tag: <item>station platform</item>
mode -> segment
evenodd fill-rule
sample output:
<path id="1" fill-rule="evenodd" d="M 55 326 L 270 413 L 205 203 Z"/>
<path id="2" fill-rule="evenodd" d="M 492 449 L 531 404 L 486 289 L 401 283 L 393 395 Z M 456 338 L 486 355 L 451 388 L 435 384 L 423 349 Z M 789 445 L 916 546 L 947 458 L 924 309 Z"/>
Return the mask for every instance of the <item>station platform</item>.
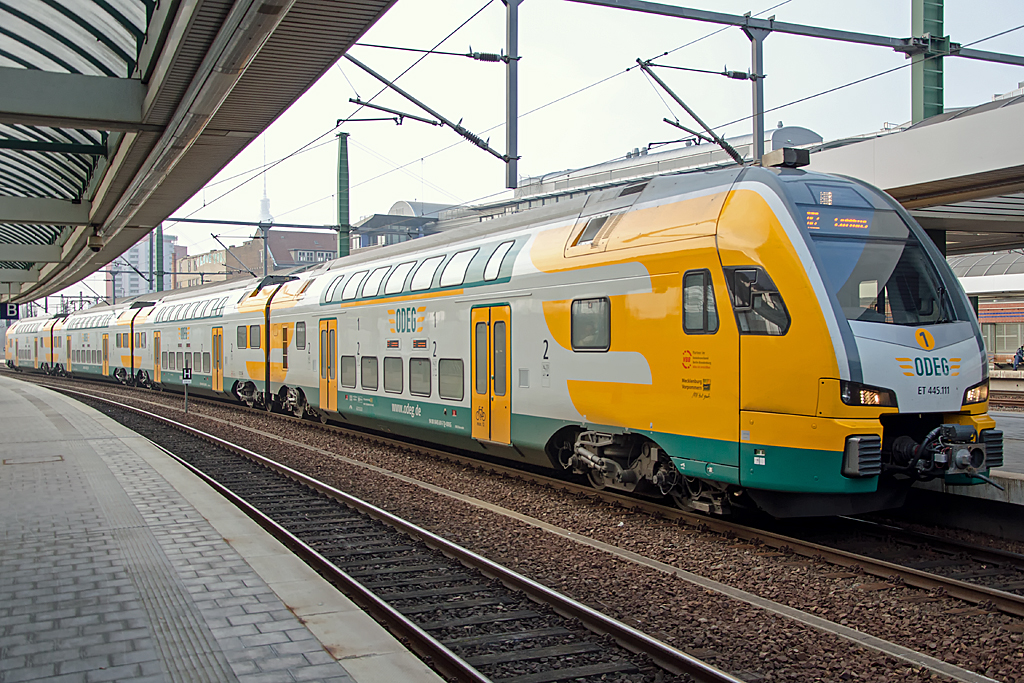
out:
<path id="1" fill-rule="evenodd" d="M 442 680 L 373 620 L 240 511 L 141 436 L 96 411 L 59 394 L 0 375 L 0 682 L 33 680 L 71 682 L 127 681 L 276 683 L 290 681 L 320 681 L 340 683 L 431 682 Z"/>

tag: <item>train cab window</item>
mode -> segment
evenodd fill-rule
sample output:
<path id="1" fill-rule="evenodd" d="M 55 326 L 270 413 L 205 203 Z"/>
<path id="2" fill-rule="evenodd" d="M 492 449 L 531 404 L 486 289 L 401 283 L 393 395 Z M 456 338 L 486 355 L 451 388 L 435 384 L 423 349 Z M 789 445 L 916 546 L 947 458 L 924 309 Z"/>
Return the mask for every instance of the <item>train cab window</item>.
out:
<path id="1" fill-rule="evenodd" d="M 247 348 L 247 330 L 246 326 L 238 326 L 236 329 L 236 347 L 239 349 L 243 349 Z"/>
<path id="2" fill-rule="evenodd" d="M 257 349 L 261 348 L 261 325 L 253 325 L 249 327 L 249 348 L 253 349 Z"/>
<path id="3" fill-rule="evenodd" d="M 360 285 L 366 277 L 369 271 L 360 271 L 362 272 L 355 273 L 348 281 L 342 293 L 342 300 L 351 300 L 356 298 Z"/>
<path id="4" fill-rule="evenodd" d="M 384 362 L 384 390 L 391 393 L 401 393 L 403 390 L 403 374 L 402 359 L 397 357 L 385 357 Z"/>
<path id="5" fill-rule="evenodd" d="M 295 345 L 297 349 L 305 349 L 306 345 L 306 322 L 297 322 L 295 328 Z"/>
<path id="6" fill-rule="evenodd" d="M 361 297 L 373 297 L 379 295 L 381 285 L 385 276 L 390 269 L 390 265 L 374 269 L 366 280 L 361 293 Z"/>
<path id="7" fill-rule="evenodd" d="M 209 374 L 211 371 L 211 352 L 203 352 L 202 365 L 204 374 Z"/>
<path id="8" fill-rule="evenodd" d="M 440 398 L 461 401 L 464 397 L 464 364 L 462 359 L 440 359 L 438 363 L 439 391 Z"/>
<path id="9" fill-rule="evenodd" d="M 751 266 L 725 268 L 726 281 L 730 288 L 732 302 L 740 334 L 779 336 L 785 335 L 789 328 L 791 319 L 782 297 L 774 283 L 763 268 Z"/>
<path id="10" fill-rule="evenodd" d="M 574 300 L 571 306 L 571 343 L 574 351 L 608 351 L 610 347 L 610 331 L 611 313 L 610 300 L 605 298 Z"/>
<path id="11" fill-rule="evenodd" d="M 430 396 L 431 390 L 431 374 L 430 359 L 426 358 L 411 358 L 409 361 L 409 379 L 410 393 L 419 396 Z"/>
<path id="12" fill-rule="evenodd" d="M 683 278 L 683 329 L 686 334 L 714 334 L 718 329 L 718 317 L 714 292 L 710 271 L 706 269 L 686 271 Z"/>
<path id="13" fill-rule="evenodd" d="M 411 286 L 411 291 L 420 291 L 429 289 L 433 280 L 434 275 L 445 257 L 443 255 L 429 258 L 423 261 L 413 276 Z"/>
<path id="14" fill-rule="evenodd" d="M 378 388 L 378 359 L 375 357 L 364 356 L 360 360 L 361 387 L 364 389 L 376 391 Z"/>
<path id="15" fill-rule="evenodd" d="M 449 261 L 446 265 L 442 273 L 439 283 L 440 287 L 456 286 L 463 285 L 467 270 L 473 258 L 477 253 L 479 249 L 473 249 L 456 253 Z"/>
<path id="16" fill-rule="evenodd" d="M 407 262 L 397 266 L 388 278 L 385 285 L 385 294 L 395 294 L 400 293 L 404 290 L 406 278 L 415 265 L 415 262 Z"/>
<path id="17" fill-rule="evenodd" d="M 356 360 L 355 356 L 342 356 L 340 360 L 340 366 L 341 374 L 340 381 L 342 387 L 351 388 L 356 388 Z"/>
<path id="18" fill-rule="evenodd" d="M 509 241 L 503 243 L 498 246 L 488 260 L 484 270 L 484 280 L 488 281 L 497 279 L 500 273 L 500 269 L 504 258 L 513 245 L 515 241 Z"/>

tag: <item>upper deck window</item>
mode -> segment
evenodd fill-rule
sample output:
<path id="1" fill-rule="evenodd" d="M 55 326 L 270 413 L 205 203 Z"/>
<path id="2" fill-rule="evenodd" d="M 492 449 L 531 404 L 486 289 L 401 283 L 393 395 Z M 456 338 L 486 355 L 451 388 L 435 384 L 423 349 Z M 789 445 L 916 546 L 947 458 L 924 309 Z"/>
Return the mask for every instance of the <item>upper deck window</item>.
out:
<path id="1" fill-rule="evenodd" d="M 484 280 L 488 281 L 497 279 L 499 275 L 501 266 L 504 258 L 514 244 L 514 241 L 509 241 L 501 244 L 497 247 L 489 259 L 485 267 L 484 274 Z"/>

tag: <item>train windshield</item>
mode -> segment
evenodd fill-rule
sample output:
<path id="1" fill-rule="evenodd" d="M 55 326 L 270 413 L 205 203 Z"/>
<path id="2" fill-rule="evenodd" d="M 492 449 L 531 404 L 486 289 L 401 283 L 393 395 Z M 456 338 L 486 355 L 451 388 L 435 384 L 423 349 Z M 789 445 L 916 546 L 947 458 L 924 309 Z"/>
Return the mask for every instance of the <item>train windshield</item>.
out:
<path id="1" fill-rule="evenodd" d="M 923 246 L 897 213 L 872 206 L 851 186 L 824 186 L 820 188 L 810 187 L 816 203 L 798 205 L 798 219 L 803 221 L 817 252 L 820 270 L 840 302 L 847 319 L 901 325 L 927 325 L 954 321 L 956 316 L 940 276 Z"/>

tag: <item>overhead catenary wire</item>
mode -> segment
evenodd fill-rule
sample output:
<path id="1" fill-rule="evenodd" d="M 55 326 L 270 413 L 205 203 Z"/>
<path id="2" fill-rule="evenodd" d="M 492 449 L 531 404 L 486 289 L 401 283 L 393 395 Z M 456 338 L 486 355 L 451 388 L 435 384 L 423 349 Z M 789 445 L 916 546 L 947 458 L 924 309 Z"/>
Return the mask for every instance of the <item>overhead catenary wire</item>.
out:
<path id="1" fill-rule="evenodd" d="M 335 131 L 339 127 L 337 124 L 287 155 L 265 167 L 262 172 L 269 170 L 307 149 Z M 452 37 L 489 6 L 495 0 L 489 0 L 435 45 L 435 49 Z M 202 210 L 244 186 L 260 175 L 256 174 L 228 190 L 186 216 L 191 217 Z M 393 83 L 406 74 L 423 60 L 428 55 L 424 54 L 392 80 Z M 370 102 L 387 90 L 385 86 L 365 102 Z M 352 115 L 359 111 L 360 105 Z"/>

